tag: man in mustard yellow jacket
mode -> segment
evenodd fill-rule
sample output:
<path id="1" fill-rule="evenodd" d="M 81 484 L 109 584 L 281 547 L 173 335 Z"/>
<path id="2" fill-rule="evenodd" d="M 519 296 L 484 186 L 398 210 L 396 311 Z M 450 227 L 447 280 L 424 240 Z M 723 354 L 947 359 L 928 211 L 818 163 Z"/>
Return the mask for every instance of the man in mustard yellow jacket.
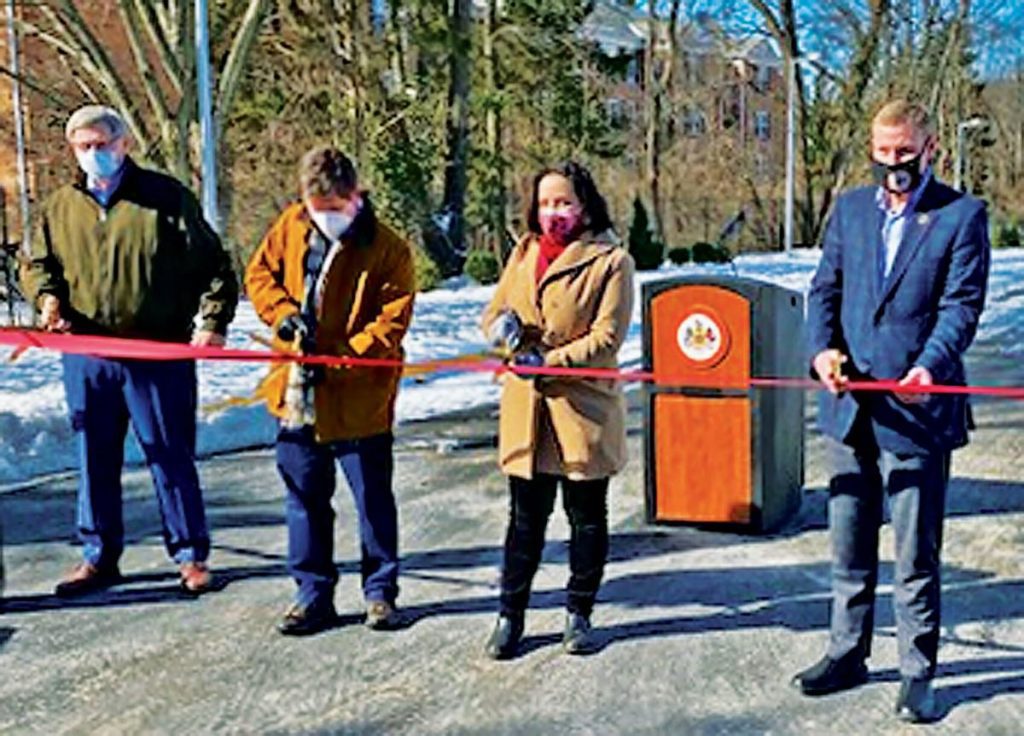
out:
<path id="1" fill-rule="evenodd" d="M 368 626 L 378 629 L 394 628 L 398 620 L 395 610 L 399 571 L 397 513 L 392 487 L 394 405 L 401 371 L 397 368 L 364 367 L 311 369 L 292 364 L 277 367 L 260 388 L 271 412 L 281 421 L 277 445 L 277 466 L 287 488 L 286 511 L 289 536 L 288 567 L 298 586 L 297 596 L 278 629 L 285 635 L 306 635 L 328 629 L 337 619 L 332 597 L 338 576 L 333 561 L 333 513 L 331 501 L 335 485 L 335 461 L 341 466 L 353 493 L 359 520 L 362 556 L 361 569 Z M 246 268 L 245 288 L 260 318 L 273 328 L 277 347 L 314 354 L 395 359 L 403 358 L 401 343 L 412 316 L 414 275 L 411 247 L 377 217 L 368 196 L 359 189 L 354 165 L 340 150 L 325 146 L 311 150 L 302 158 L 299 175 L 302 201 L 287 208 L 272 226 Z"/>

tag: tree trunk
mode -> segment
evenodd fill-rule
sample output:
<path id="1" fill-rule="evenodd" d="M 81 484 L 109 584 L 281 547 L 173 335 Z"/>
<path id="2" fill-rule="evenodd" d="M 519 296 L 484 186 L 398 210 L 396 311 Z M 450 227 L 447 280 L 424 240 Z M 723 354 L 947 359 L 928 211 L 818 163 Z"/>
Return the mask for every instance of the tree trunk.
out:
<path id="1" fill-rule="evenodd" d="M 645 175 L 653 234 L 658 243 L 664 244 L 664 220 L 660 192 L 660 139 L 659 130 L 661 122 L 662 93 L 658 72 L 656 68 L 658 35 L 657 30 L 659 21 L 656 11 L 656 3 L 648 2 L 648 29 L 644 60 L 644 93 L 646 114 L 645 119 Z"/>
<path id="2" fill-rule="evenodd" d="M 407 83 L 406 65 L 407 59 L 407 32 L 408 14 L 402 6 L 400 0 L 392 0 L 388 3 L 387 30 L 386 34 L 389 57 L 389 68 L 392 79 L 391 95 L 404 95 Z"/>
<path id="3" fill-rule="evenodd" d="M 815 219 L 815 241 L 819 243 L 824 231 L 824 225 L 831 211 L 834 201 L 845 184 L 848 166 L 849 149 L 859 127 L 865 124 L 864 115 L 864 101 L 866 92 L 873 75 L 876 57 L 883 37 L 883 28 L 890 9 L 890 0 L 870 0 L 870 14 L 869 27 L 859 36 L 860 42 L 855 51 L 839 97 L 843 102 L 844 117 L 839 146 L 832 155 L 829 170 L 832 178 L 831 185 L 826 188 Z"/>
<path id="4" fill-rule="evenodd" d="M 496 167 L 495 176 L 497 189 L 493 203 L 491 243 L 493 251 L 501 260 L 504 256 L 507 222 L 507 194 L 505 184 L 505 166 L 502 139 L 502 104 L 499 98 L 501 91 L 499 60 L 494 40 L 498 25 L 498 0 L 489 0 L 485 23 L 483 55 L 486 65 L 485 69 L 487 87 L 490 98 L 486 111 L 485 126 L 487 148 L 491 165 Z"/>
<path id="5" fill-rule="evenodd" d="M 434 253 L 445 277 L 460 273 L 464 258 L 465 221 L 464 216 L 466 195 L 469 140 L 469 100 L 471 85 L 471 0 L 450 0 L 448 19 L 449 45 L 449 81 L 447 105 L 447 150 L 444 180 L 443 209 L 444 223 L 442 227 L 447 254 Z M 436 242 L 431 251 L 438 249 Z"/>

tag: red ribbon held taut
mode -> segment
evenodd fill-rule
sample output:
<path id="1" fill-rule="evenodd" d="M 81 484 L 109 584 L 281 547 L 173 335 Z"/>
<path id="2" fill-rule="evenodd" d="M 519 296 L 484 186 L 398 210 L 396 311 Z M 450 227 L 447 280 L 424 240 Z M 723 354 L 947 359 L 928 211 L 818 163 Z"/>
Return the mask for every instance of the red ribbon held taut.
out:
<path id="1" fill-rule="evenodd" d="M 117 359 L 148 360 L 206 360 L 277 363 L 292 362 L 333 367 L 365 367 L 413 369 L 420 373 L 439 372 L 479 372 L 614 380 L 621 382 L 643 382 L 666 386 L 686 387 L 673 382 L 661 380 L 655 372 L 606 368 L 584 368 L 511 366 L 498 360 L 472 361 L 449 360 L 409 363 L 396 359 L 319 355 L 301 355 L 285 352 L 190 345 L 149 340 L 47 332 L 3 327 L 0 331 L 0 344 L 12 347 L 19 351 L 29 348 L 52 350 L 63 353 Z M 1024 387 L 931 385 L 927 386 L 901 386 L 895 381 L 852 381 L 847 384 L 848 391 L 977 395 L 1024 400 Z M 814 390 L 819 389 L 821 384 L 810 379 L 753 377 L 748 380 L 748 388 Z"/>

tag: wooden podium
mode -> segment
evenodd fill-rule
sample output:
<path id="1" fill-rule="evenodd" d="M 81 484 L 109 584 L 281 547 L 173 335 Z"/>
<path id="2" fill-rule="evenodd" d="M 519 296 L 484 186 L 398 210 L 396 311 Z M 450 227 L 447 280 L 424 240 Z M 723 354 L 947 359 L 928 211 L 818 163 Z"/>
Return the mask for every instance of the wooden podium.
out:
<path id="1" fill-rule="evenodd" d="M 803 299 L 799 293 L 752 279 L 695 276 L 648 283 L 643 288 L 645 369 L 654 372 L 656 382 L 645 387 L 646 514 L 649 522 L 723 525 L 756 531 L 778 527 L 799 507 L 803 481 L 804 396 L 802 390 L 750 390 L 749 377 L 803 377 L 806 373 L 803 334 Z"/>

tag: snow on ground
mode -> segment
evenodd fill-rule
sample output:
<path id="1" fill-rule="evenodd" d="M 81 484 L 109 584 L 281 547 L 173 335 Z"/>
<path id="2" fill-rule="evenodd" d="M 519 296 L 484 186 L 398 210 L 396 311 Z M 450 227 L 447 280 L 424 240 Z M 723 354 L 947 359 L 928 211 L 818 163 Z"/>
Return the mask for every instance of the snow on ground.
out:
<path id="1" fill-rule="evenodd" d="M 75 447 L 65 411 L 59 355 L 33 350 L 14 362 L 0 361 L 0 483 L 8 483 L 75 467 Z M 453 357 L 485 349 L 477 320 L 494 289 L 452 279 L 443 289 L 418 295 L 413 323 L 405 342 L 408 360 L 414 362 Z M 980 328 L 987 341 L 997 342 L 1006 357 L 1024 359 L 1024 251 L 995 251 L 988 303 Z M 398 422 L 429 418 L 438 414 L 495 402 L 499 389 L 488 374 L 450 372 L 403 381 L 397 405 Z M 262 405 L 234 407 L 218 411 L 202 410 L 199 419 L 198 448 L 200 455 L 271 444 L 275 427 Z M 773 254 L 742 256 L 735 262 L 737 275 L 768 281 L 805 293 L 818 260 L 818 251 L 798 251 L 795 255 Z M 199 370 L 200 404 L 206 406 L 234 397 L 249 397 L 266 370 L 264 364 L 202 363 Z M 647 282 L 680 275 L 705 273 L 732 274 L 732 266 L 685 266 L 638 274 L 637 295 L 631 327 L 619 359 L 623 366 L 638 367 L 642 356 L 640 287 Z M 246 302 L 241 305 L 229 339 L 231 347 L 260 349 L 249 337 L 250 332 L 269 334 Z M 129 439 L 126 457 L 129 463 L 139 463 L 142 457 L 134 439 Z"/>

